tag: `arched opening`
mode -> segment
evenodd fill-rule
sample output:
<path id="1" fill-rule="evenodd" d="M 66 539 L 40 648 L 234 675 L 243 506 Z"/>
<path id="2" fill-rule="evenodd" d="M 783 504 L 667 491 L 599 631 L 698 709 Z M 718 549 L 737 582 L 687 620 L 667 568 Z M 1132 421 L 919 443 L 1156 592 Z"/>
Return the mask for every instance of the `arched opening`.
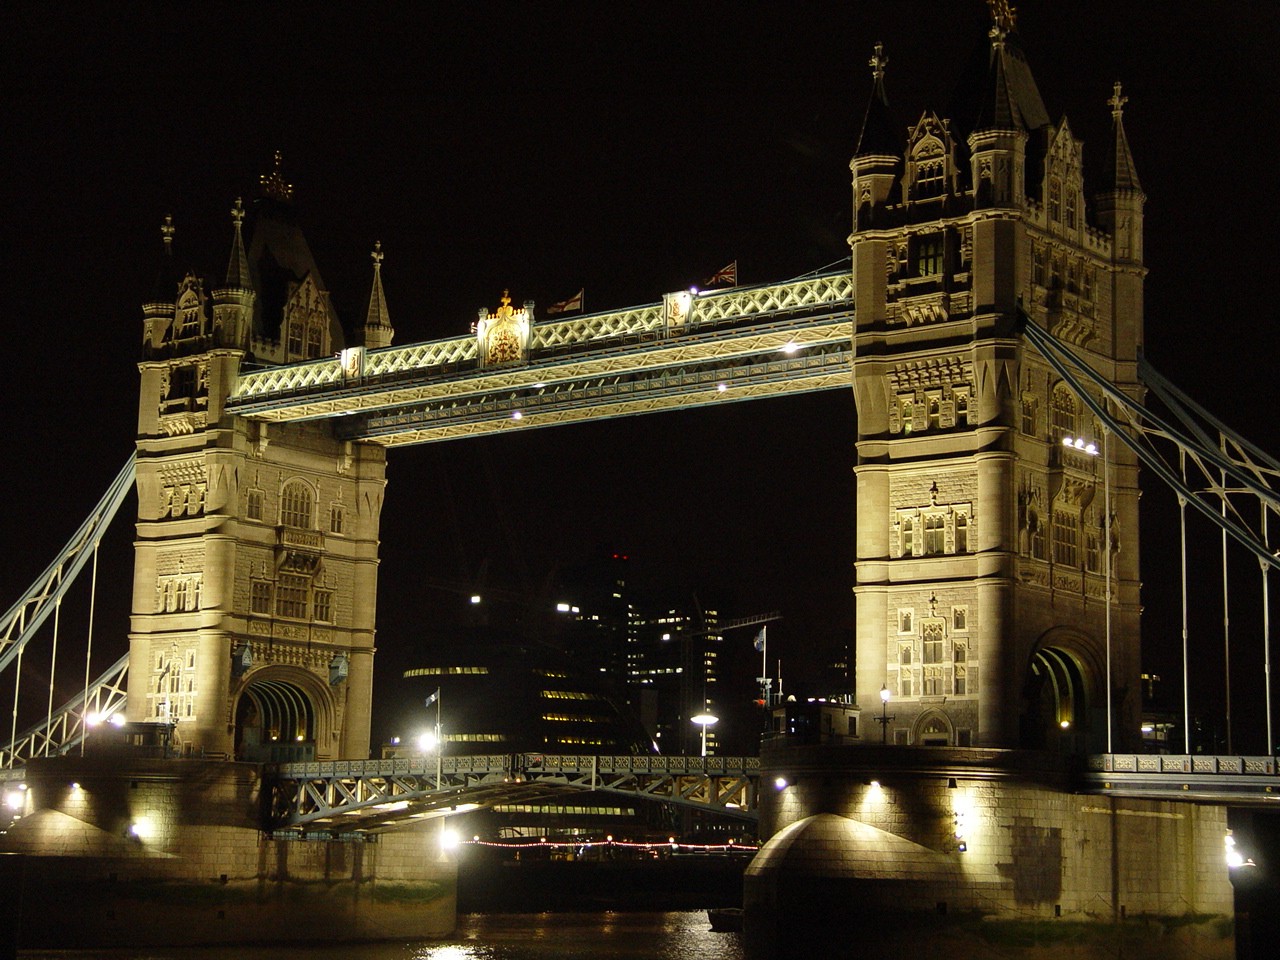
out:
<path id="1" fill-rule="evenodd" d="M 945 716 L 939 713 L 934 712 L 923 715 L 917 723 L 913 742 L 923 746 L 949 746 L 953 741 L 951 724 Z"/>
<path id="2" fill-rule="evenodd" d="M 1025 703 L 1021 734 L 1022 745 L 1027 748 L 1048 750 L 1065 753 L 1084 752 L 1089 748 L 1089 699 L 1085 673 L 1078 659 L 1070 652 L 1058 646 L 1042 646 L 1032 655 L 1024 689 Z"/>
<path id="3" fill-rule="evenodd" d="M 263 763 L 315 760 L 318 724 L 316 705 L 301 685 L 277 676 L 265 676 L 250 680 L 241 692 L 235 712 L 235 755 L 237 760 Z"/>

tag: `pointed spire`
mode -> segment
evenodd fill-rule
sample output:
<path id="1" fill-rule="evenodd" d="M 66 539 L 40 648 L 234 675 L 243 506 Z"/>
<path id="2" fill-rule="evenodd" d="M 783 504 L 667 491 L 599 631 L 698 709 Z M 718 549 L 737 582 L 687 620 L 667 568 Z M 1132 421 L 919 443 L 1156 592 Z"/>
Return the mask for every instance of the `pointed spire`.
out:
<path id="1" fill-rule="evenodd" d="M 1128 100 L 1121 92 L 1121 84 L 1118 80 L 1114 84 L 1112 97 L 1107 101 L 1112 109 L 1113 124 L 1112 131 L 1112 148 L 1106 156 L 1104 164 L 1104 178 L 1107 189 L 1129 189 L 1141 191 L 1141 187 L 1125 133 L 1123 122 L 1123 109 Z"/>
<path id="2" fill-rule="evenodd" d="M 882 43 L 876 42 L 872 56 L 868 62 L 872 69 L 873 84 L 872 93 L 854 153 L 855 156 L 872 155 L 898 155 L 902 148 L 901 138 L 897 132 L 890 111 L 884 83 L 885 68 L 889 62 Z"/>
<path id="3" fill-rule="evenodd" d="M 1049 123 L 1047 113 L 1017 38 L 1015 9 L 1005 0 L 987 0 L 993 23 L 988 34 L 991 42 L 986 83 L 979 101 L 974 130 L 1011 130 L 1029 132 Z"/>
<path id="4" fill-rule="evenodd" d="M 390 346 L 394 334 L 386 304 L 380 272 L 384 257 L 380 240 L 374 246 L 371 256 L 373 267 L 373 279 L 366 318 L 362 328 L 364 346 L 371 348 Z"/>
<path id="5" fill-rule="evenodd" d="M 237 198 L 231 210 L 233 225 L 233 244 L 226 276 L 226 287 L 249 289 L 251 285 L 249 266 L 242 235 L 242 222 L 245 216 L 241 197 Z"/>

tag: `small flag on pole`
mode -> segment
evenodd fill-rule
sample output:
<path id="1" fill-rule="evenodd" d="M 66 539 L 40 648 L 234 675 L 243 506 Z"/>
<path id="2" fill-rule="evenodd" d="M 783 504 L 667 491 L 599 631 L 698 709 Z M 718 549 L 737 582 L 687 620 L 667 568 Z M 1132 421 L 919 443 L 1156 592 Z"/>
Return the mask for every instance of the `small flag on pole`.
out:
<path id="1" fill-rule="evenodd" d="M 583 309 L 584 303 L 584 287 L 575 295 L 565 300 L 553 304 L 548 307 L 546 313 L 553 314 Z"/>
<path id="2" fill-rule="evenodd" d="M 725 283 L 732 286 L 737 286 L 737 261 L 735 260 L 718 271 L 704 282 L 703 286 L 710 286 Z"/>
<path id="3" fill-rule="evenodd" d="M 435 703 L 439 698 L 440 694 L 440 690 L 438 687 L 436 691 L 426 698 L 424 706 L 429 707 Z"/>
<path id="4" fill-rule="evenodd" d="M 766 634 L 763 626 L 755 638 L 753 644 L 755 651 L 760 652 L 764 651 Z"/>

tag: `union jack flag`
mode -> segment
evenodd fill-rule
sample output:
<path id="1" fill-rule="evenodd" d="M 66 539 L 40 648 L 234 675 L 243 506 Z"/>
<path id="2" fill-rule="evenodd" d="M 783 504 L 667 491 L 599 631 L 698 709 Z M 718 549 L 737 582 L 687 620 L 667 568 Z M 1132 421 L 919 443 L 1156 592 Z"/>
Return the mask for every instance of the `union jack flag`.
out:
<path id="1" fill-rule="evenodd" d="M 704 282 L 703 286 L 710 286 L 722 283 L 726 283 L 732 286 L 737 286 L 737 261 L 735 260 L 718 271 Z"/>

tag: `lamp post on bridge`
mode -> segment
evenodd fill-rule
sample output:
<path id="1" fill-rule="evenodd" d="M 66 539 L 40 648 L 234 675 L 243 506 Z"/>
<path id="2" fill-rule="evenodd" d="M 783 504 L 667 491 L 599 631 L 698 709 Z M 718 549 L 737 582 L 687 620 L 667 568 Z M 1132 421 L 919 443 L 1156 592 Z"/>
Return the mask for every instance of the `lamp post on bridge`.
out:
<path id="1" fill-rule="evenodd" d="M 882 716 L 874 718 L 882 727 L 882 745 L 887 745 L 887 729 L 888 723 L 895 719 L 897 715 L 887 715 L 887 705 L 891 696 L 886 684 L 882 684 L 880 692 L 880 697 L 882 701 Z"/>
<path id="2" fill-rule="evenodd" d="M 703 712 L 690 718 L 692 723 L 698 725 L 701 729 L 701 756 L 705 758 L 707 755 L 707 728 L 712 725 L 718 722 L 718 717 L 707 712 Z"/>

